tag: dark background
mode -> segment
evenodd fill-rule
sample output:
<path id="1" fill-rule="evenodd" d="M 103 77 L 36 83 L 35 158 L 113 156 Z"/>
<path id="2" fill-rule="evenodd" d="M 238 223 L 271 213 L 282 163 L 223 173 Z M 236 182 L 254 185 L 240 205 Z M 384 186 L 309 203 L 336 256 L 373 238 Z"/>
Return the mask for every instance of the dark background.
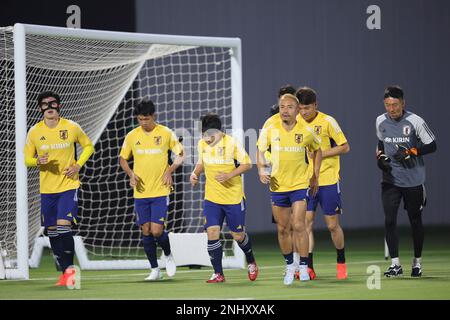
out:
<path id="1" fill-rule="evenodd" d="M 343 192 L 344 210 L 342 221 L 345 228 L 354 228 L 384 225 L 380 196 L 380 173 L 376 166 L 374 156 L 376 143 L 375 118 L 385 111 L 382 102 L 383 90 L 387 85 L 398 84 L 405 90 L 407 109 L 423 117 L 437 137 L 438 152 L 426 157 L 428 205 L 424 212 L 424 224 L 450 224 L 450 218 L 446 198 L 450 195 L 448 183 L 450 176 L 447 165 L 450 159 L 447 140 L 450 134 L 447 123 L 450 113 L 447 106 L 450 96 L 450 0 L 380 0 L 376 1 L 354 0 L 272 0 L 268 1 L 248 0 L 224 0 L 220 1 L 202 0 L 143 0 L 115 2 L 99 1 L 40 1 L 34 4 L 21 1 L 3 1 L 0 13 L 0 25 L 5 26 L 17 22 L 64 26 L 67 18 L 66 7 L 76 3 L 81 9 L 81 28 L 201 36 L 238 37 L 242 39 L 243 69 L 244 129 L 260 128 L 269 113 L 269 107 L 276 102 L 276 93 L 279 87 L 287 83 L 297 86 L 309 85 L 318 92 L 320 110 L 336 118 L 347 136 L 351 147 L 350 153 L 342 157 L 341 182 Z M 271 223 L 269 193 L 265 186 L 260 184 L 255 169 L 246 176 L 245 184 L 248 203 L 248 231 L 264 231 L 275 230 Z M 378 5 L 381 9 L 381 30 L 369 30 L 366 26 L 367 15 L 366 10 L 369 5 Z M 400 223 L 407 223 L 406 214 L 400 213 Z M 324 226 L 320 218 L 318 226 Z"/>

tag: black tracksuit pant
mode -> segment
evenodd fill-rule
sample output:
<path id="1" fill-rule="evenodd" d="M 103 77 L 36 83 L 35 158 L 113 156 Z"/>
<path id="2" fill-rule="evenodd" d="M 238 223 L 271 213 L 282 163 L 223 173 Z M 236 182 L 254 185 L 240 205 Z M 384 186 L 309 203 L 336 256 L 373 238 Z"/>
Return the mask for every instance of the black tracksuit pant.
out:
<path id="1" fill-rule="evenodd" d="M 414 249 L 414 254 L 416 258 L 421 257 L 424 239 L 424 230 L 422 222 L 422 210 L 426 203 L 426 197 L 424 185 L 420 185 L 415 187 L 398 187 L 391 184 L 382 183 L 382 200 L 385 216 L 385 224 L 386 240 L 391 258 L 397 258 L 399 255 L 398 249 L 399 245 L 399 241 L 397 229 L 397 218 L 400 201 L 403 199 L 405 211 L 407 211 L 412 230 Z"/>

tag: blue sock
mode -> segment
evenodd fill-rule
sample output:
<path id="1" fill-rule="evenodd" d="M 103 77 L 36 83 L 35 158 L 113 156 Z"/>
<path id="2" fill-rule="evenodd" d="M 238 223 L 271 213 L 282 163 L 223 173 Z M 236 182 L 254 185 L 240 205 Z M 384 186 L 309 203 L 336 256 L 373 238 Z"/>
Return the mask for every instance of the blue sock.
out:
<path id="1" fill-rule="evenodd" d="M 150 263 L 152 269 L 153 268 L 158 268 L 157 256 L 156 251 L 156 242 L 153 236 L 149 235 L 148 237 L 144 235 L 142 238 L 144 250 Z"/>
<path id="2" fill-rule="evenodd" d="M 246 256 L 246 259 L 248 264 L 256 262 L 253 254 L 251 242 L 249 237 L 248 234 L 244 234 L 244 238 L 242 242 L 238 242 L 239 247 L 241 248 Z"/>
<path id="3" fill-rule="evenodd" d="M 283 254 L 284 258 L 286 262 L 286 264 L 293 264 L 294 260 L 293 262 L 293 252 L 292 252 L 288 254 Z"/>
<path id="4" fill-rule="evenodd" d="M 57 228 L 58 236 L 61 242 L 62 252 L 61 266 L 63 273 L 68 267 L 73 265 L 74 251 L 74 242 L 72 234 L 71 226 L 63 225 L 58 225 Z"/>
<path id="5" fill-rule="evenodd" d="M 155 238 L 158 244 L 159 244 L 163 251 L 165 256 L 166 256 L 170 255 L 171 251 L 170 243 L 168 235 L 169 234 L 165 231 L 163 231 L 162 235 L 159 237 Z"/>
<path id="6" fill-rule="evenodd" d="M 222 260 L 222 254 L 223 252 L 222 245 L 219 238 L 218 240 L 208 240 L 208 251 L 214 270 L 215 273 L 219 273 L 223 275 Z"/>
<path id="7" fill-rule="evenodd" d="M 61 240 L 56 229 L 54 230 L 49 230 L 47 231 L 52 251 L 57 263 L 61 269 L 62 272 L 62 257 L 63 253 Z"/>
<path id="8" fill-rule="evenodd" d="M 308 265 L 308 257 L 301 257 L 300 255 L 300 265 Z"/>

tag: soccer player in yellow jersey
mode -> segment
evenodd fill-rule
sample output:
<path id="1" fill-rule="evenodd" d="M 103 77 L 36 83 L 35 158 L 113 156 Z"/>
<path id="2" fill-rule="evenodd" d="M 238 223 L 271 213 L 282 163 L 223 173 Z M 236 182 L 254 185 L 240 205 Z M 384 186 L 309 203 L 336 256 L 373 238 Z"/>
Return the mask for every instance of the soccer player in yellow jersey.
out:
<path id="1" fill-rule="evenodd" d="M 154 281 L 161 279 L 162 275 L 158 265 L 157 258 L 156 245 L 159 244 L 163 251 L 166 259 L 166 272 L 169 277 L 173 277 L 177 269 L 172 254 L 168 235 L 164 228 L 168 208 L 169 196 L 173 182 L 172 174 L 183 162 L 183 148 L 174 133 L 168 128 L 156 122 L 155 106 L 152 101 L 144 101 L 136 106 L 135 113 L 140 126 L 127 133 L 120 154 L 120 165 L 130 178 L 130 185 L 134 190 L 136 218 L 136 223 L 140 226 L 143 233 L 143 246 L 151 267 L 151 273 L 145 280 Z M 176 155 L 172 165 L 168 165 L 169 150 Z M 131 169 L 128 162 L 132 156 L 134 161 L 133 169 Z"/>
<path id="2" fill-rule="evenodd" d="M 39 108 L 43 115 L 43 120 L 31 127 L 28 133 L 24 151 L 25 157 L 25 166 L 30 167 L 38 167 L 40 172 L 41 216 L 41 220 L 48 235 L 53 253 L 63 272 L 56 285 L 61 286 L 72 284 L 75 270 L 73 266 L 74 249 L 74 242 L 71 229 L 72 223 L 77 223 L 78 214 L 77 191 L 80 185 L 79 176 L 79 171 L 93 153 L 94 149 L 92 142 L 77 123 L 60 117 L 61 101 L 59 94 L 49 91 L 40 94 L 37 99 Z M 75 157 L 75 143 L 81 144 L 83 151 L 77 161 Z"/>
<path id="3" fill-rule="evenodd" d="M 257 163 L 260 181 L 265 184 L 270 184 L 273 215 L 277 224 L 279 245 L 287 265 L 284 282 L 287 286 L 292 284 L 297 267 L 293 260 L 293 241 L 296 243 L 300 256 L 300 280 L 305 281 L 310 279 L 307 271 L 308 251 L 308 237 L 305 225 L 306 203 L 308 189 L 314 195 L 317 191 L 321 157 L 320 142 L 309 127 L 305 126 L 304 122 L 296 119 L 299 112 L 299 103 L 295 95 L 289 94 L 283 94 L 279 100 L 280 112 L 278 116 L 282 121 L 274 121 L 263 129 L 258 141 Z M 307 151 L 311 152 L 313 157 L 313 174 L 309 172 L 306 157 Z M 271 152 L 271 172 L 268 171 L 268 165 L 264 155 L 270 146 Z M 293 240 L 291 235 L 291 223 L 293 231 Z"/>
<path id="4" fill-rule="evenodd" d="M 208 237 L 208 252 L 214 269 L 214 273 L 207 283 L 217 283 L 225 281 L 222 265 L 222 246 L 220 240 L 220 233 L 225 217 L 232 236 L 244 253 L 248 264 L 248 276 L 251 281 L 257 280 L 258 270 L 253 253 L 250 238 L 245 229 L 245 215 L 246 211 L 245 196 L 243 190 L 242 174 L 251 169 L 252 165 L 249 156 L 237 140 L 221 131 L 222 124 L 218 114 L 206 114 L 201 118 L 203 138 L 198 142 L 198 161 L 190 178 L 191 185 L 195 186 L 201 173 L 204 172 L 206 177 L 205 198 L 203 205 L 203 211 L 205 218 L 205 227 Z"/>
<path id="5" fill-rule="evenodd" d="M 308 197 L 308 202 L 306 218 L 307 229 L 309 236 L 309 253 L 308 270 L 312 280 L 316 277 L 313 265 L 313 247 L 314 249 L 313 224 L 316 209 L 319 202 L 323 212 L 326 224 L 331 234 L 331 237 L 337 251 L 337 279 L 347 279 L 347 271 L 345 262 L 344 241 L 344 234 L 339 222 L 339 215 L 342 211 L 341 198 L 341 192 L 339 184 L 339 172 L 340 168 L 339 155 L 349 152 L 350 148 L 346 138 L 340 127 L 335 119 L 317 110 L 317 96 L 314 90 L 307 87 L 303 87 L 298 90 L 296 95 L 300 103 L 300 114 L 307 123 L 321 139 L 322 159 L 319 182 L 319 189 L 317 195 Z"/>

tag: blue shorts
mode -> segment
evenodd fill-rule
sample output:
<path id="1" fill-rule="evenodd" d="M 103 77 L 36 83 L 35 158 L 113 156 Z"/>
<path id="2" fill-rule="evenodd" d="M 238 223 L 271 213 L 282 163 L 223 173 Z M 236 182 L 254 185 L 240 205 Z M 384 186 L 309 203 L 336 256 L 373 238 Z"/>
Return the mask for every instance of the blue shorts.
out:
<path id="1" fill-rule="evenodd" d="M 291 191 L 285 192 L 271 192 L 271 199 L 272 205 L 278 206 L 281 207 L 291 207 L 294 202 L 299 201 L 306 201 L 307 197 L 307 190 L 309 189 L 300 189 L 298 190 Z"/>
<path id="2" fill-rule="evenodd" d="M 341 199 L 341 194 L 340 190 L 339 183 L 325 186 L 320 186 L 317 193 L 315 197 L 309 197 L 308 195 L 308 200 L 307 211 L 316 211 L 319 202 L 323 212 L 323 213 L 327 215 L 333 215 L 341 213 L 342 206 Z"/>
<path id="3" fill-rule="evenodd" d="M 221 228 L 226 216 L 227 225 L 229 229 L 233 232 L 244 232 L 245 223 L 245 219 L 246 205 L 244 198 L 240 204 L 226 205 L 218 204 L 204 199 L 203 207 L 203 211 L 205 218 L 204 225 L 205 229 L 212 226 L 220 226 Z"/>
<path id="4" fill-rule="evenodd" d="M 142 198 L 135 198 L 134 202 L 136 215 L 136 224 L 140 226 L 146 223 L 150 222 L 158 224 L 163 225 L 165 224 L 169 201 L 169 196 L 160 196 L 162 197 Z"/>
<path id="5" fill-rule="evenodd" d="M 77 223 L 78 215 L 78 208 L 77 189 L 73 189 L 63 192 L 59 193 L 47 194 L 41 194 L 41 221 L 42 225 L 46 228 L 57 225 L 57 220 L 67 220 L 75 224 Z"/>

